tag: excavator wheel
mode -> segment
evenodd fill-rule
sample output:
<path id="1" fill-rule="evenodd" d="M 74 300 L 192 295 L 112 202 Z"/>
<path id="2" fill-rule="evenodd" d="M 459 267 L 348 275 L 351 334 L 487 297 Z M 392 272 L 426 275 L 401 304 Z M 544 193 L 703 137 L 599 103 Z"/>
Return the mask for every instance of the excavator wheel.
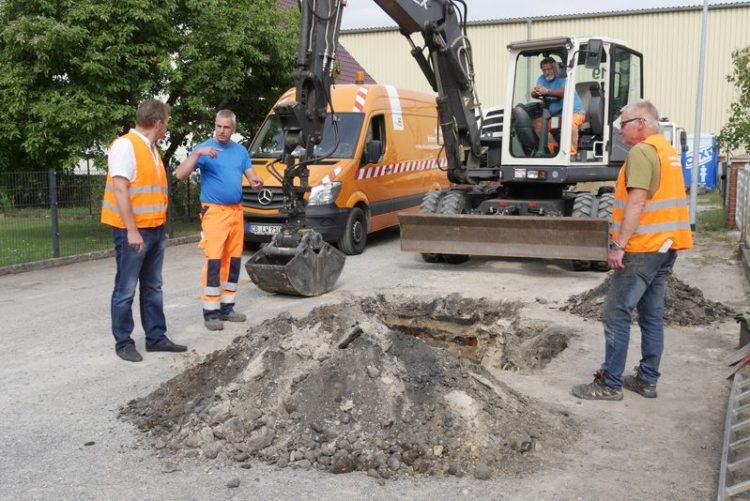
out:
<path id="1" fill-rule="evenodd" d="M 449 214 L 453 215 L 460 214 L 465 214 L 469 212 L 470 206 L 468 198 L 462 192 L 455 191 L 449 192 L 443 196 L 439 203 L 437 213 L 442 214 Z M 460 264 L 467 261 L 469 257 L 468 255 L 456 254 L 443 254 L 442 257 L 443 261 L 449 264 Z"/>
<path id="2" fill-rule="evenodd" d="M 599 197 L 596 217 L 604 219 L 611 220 L 613 204 L 614 204 L 614 194 L 611 192 L 602 192 Z M 607 262 L 597 261 L 592 261 L 591 264 L 592 270 L 601 272 L 605 272 L 609 271 L 609 266 Z"/>
<path id="3" fill-rule="evenodd" d="M 587 192 L 580 193 L 575 197 L 573 206 L 572 217 L 583 218 L 591 218 L 596 217 L 598 204 L 596 196 L 594 194 Z M 588 261 L 575 260 L 571 262 L 574 271 L 589 271 L 591 268 L 592 262 Z"/>
<path id="4" fill-rule="evenodd" d="M 427 193 L 426 193 L 421 202 L 420 207 L 420 213 L 427 213 L 432 214 L 437 212 L 441 200 L 445 193 L 441 191 L 432 191 Z M 422 253 L 421 256 L 424 261 L 430 263 L 435 263 L 443 260 L 443 255 L 436 253 Z"/>

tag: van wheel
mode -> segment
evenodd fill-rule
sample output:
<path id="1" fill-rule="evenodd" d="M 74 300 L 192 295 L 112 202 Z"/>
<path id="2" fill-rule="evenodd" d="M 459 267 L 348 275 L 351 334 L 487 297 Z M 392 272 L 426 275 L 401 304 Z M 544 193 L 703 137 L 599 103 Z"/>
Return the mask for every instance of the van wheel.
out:
<path id="1" fill-rule="evenodd" d="M 344 231 L 338 242 L 338 247 L 345 255 L 357 255 L 362 253 L 365 249 L 367 237 L 367 222 L 365 212 L 359 207 L 353 207 L 349 213 Z"/>
<path id="2" fill-rule="evenodd" d="M 448 192 L 440 201 L 437 212 L 440 214 L 464 214 L 469 212 L 470 206 L 468 199 L 462 192 L 455 191 L 451 192 Z M 443 261 L 449 264 L 460 264 L 467 261 L 469 257 L 468 255 L 450 254 L 442 254 Z"/>
<path id="3" fill-rule="evenodd" d="M 444 197 L 444 192 L 440 191 L 432 191 L 427 193 L 426 193 L 421 202 L 420 207 L 420 213 L 436 213 L 438 209 L 440 201 Z M 432 263 L 440 262 L 442 259 L 442 255 L 437 253 L 421 253 L 422 258 L 425 262 Z"/>

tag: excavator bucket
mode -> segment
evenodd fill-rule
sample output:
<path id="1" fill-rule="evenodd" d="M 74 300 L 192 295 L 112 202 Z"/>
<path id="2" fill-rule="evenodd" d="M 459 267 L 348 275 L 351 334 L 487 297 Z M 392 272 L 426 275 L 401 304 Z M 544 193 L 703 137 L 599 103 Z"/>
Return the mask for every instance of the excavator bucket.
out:
<path id="1" fill-rule="evenodd" d="M 275 236 L 271 243 L 263 247 L 246 262 L 246 269 L 252 281 L 261 289 L 267 292 L 309 297 L 320 295 L 329 291 L 333 288 L 343 269 L 346 257 L 342 252 L 324 241 L 318 233 L 308 229 L 289 233 L 282 232 Z"/>
<path id="2" fill-rule="evenodd" d="M 399 213 L 401 250 L 406 251 L 437 254 L 472 255 L 596 261 L 606 261 L 609 233 L 607 219 L 560 217 L 502 216 L 461 214 L 455 215 L 420 213 Z"/>

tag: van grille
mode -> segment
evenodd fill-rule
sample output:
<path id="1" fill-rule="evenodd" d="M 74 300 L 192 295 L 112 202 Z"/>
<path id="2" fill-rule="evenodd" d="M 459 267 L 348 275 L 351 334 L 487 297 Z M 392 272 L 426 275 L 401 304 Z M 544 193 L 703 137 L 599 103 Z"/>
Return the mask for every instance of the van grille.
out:
<path id="1" fill-rule="evenodd" d="M 248 186 L 243 186 L 243 205 L 248 208 L 264 210 L 270 210 L 274 209 L 279 210 L 283 209 L 284 198 L 282 189 L 279 187 L 265 187 L 260 190 L 254 189 Z M 262 204 L 259 199 L 259 196 L 262 191 L 265 195 L 270 191 L 271 199 L 269 204 Z"/>

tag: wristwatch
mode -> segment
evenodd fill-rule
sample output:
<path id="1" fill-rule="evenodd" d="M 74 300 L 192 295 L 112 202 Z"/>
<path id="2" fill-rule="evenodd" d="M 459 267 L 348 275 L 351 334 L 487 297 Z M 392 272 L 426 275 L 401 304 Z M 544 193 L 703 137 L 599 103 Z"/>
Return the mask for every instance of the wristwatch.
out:
<path id="1" fill-rule="evenodd" d="M 613 241 L 609 243 L 609 247 L 608 245 L 609 250 L 619 250 L 624 251 L 625 249 L 625 247 L 621 246 L 621 245 L 614 241 Z"/>

